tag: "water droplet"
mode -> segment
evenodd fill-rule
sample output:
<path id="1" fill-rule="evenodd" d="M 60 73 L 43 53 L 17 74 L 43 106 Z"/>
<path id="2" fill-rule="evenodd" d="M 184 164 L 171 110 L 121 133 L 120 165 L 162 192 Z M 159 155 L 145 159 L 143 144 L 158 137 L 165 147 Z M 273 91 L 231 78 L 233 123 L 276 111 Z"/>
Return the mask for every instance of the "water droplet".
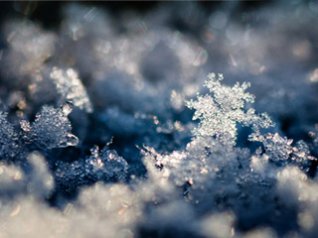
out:
<path id="1" fill-rule="evenodd" d="M 79 139 L 74 135 L 69 133 L 68 135 L 67 133 L 66 140 L 62 141 L 59 145 L 62 147 L 75 146 L 79 143 Z"/>

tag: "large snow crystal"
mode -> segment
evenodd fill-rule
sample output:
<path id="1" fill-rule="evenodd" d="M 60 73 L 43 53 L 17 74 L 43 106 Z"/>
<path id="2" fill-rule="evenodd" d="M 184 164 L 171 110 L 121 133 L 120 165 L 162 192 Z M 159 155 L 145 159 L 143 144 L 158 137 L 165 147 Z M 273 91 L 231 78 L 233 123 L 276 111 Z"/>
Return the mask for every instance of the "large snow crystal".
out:
<path id="1" fill-rule="evenodd" d="M 190 100 L 187 105 L 190 109 L 196 109 L 193 118 L 194 120 L 199 119 L 200 123 L 199 127 L 194 132 L 196 136 L 214 136 L 221 140 L 227 140 L 235 142 L 237 135 L 237 128 L 238 124 L 242 124 L 244 126 L 251 126 L 257 133 L 260 128 L 266 128 L 271 126 L 271 121 L 266 114 L 256 114 L 254 109 L 246 109 L 246 104 L 254 102 L 254 96 L 244 90 L 250 87 L 250 84 L 244 82 L 241 86 L 238 82 L 232 87 L 221 85 L 223 78 L 222 74 L 217 75 L 213 73 L 208 75 L 208 80 L 204 83 L 212 95 L 197 96 L 197 100 Z"/>

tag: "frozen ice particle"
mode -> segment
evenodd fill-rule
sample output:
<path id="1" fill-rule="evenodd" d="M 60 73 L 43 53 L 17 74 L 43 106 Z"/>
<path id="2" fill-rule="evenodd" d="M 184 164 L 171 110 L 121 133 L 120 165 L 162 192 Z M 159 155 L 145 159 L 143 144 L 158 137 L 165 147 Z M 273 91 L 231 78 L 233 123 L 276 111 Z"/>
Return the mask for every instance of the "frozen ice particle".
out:
<path id="1" fill-rule="evenodd" d="M 72 127 L 70 122 L 67 117 L 70 112 L 70 106 L 66 104 L 61 108 L 54 108 L 50 106 L 43 106 L 40 112 L 36 114 L 35 119 L 31 126 L 31 134 L 30 136 L 37 146 L 43 149 L 61 148 L 70 146 L 74 146 L 78 144 L 78 138 L 71 133 Z"/>
<path id="2" fill-rule="evenodd" d="M 19 139 L 18 134 L 12 124 L 8 122 L 7 117 L 7 113 L 3 112 L 0 111 L 0 157 L 3 158 L 12 158 L 16 156 L 19 152 L 20 148 L 19 147 Z"/>
<path id="3" fill-rule="evenodd" d="M 79 108 L 88 112 L 92 112 L 92 106 L 90 100 L 88 96 L 85 88 L 78 76 L 77 72 L 71 68 L 64 70 L 54 67 L 51 72 L 50 76 L 53 81 L 54 82 L 58 92 L 62 98 L 62 103 L 69 102 L 75 106 Z"/>

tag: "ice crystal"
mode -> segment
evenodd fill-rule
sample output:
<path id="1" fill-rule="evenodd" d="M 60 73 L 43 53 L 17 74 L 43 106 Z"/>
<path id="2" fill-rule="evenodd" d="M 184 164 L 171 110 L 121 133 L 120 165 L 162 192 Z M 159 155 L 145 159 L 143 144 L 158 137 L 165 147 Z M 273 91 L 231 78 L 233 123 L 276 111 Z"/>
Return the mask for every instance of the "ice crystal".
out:
<path id="1" fill-rule="evenodd" d="M 92 112 L 92 107 L 91 103 L 84 86 L 79 78 L 77 73 L 75 70 L 71 69 L 64 70 L 54 67 L 50 75 L 51 78 L 55 84 L 58 92 L 61 96 L 62 100 L 62 103 L 69 102 L 75 106 L 79 108 L 88 112 Z"/>
<path id="2" fill-rule="evenodd" d="M 106 147 L 100 151 L 97 146 L 91 149 L 91 155 L 87 157 L 77 160 L 71 163 L 61 161 L 57 161 L 56 164 L 57 167 L 56 174 L 58 181 L 66 186 L 70 186 L 88 184 L 92 182 L 103 181 L 125 181 L 127 175 L 128 165 L 126 161 L 121 157 L 117 155 L 116 151 L 109 150 L 106 145 Z"/>
<path id="3" fill-rule="evenodd" d="M 115 11 L 110 13 L 90 2 L 82 6 L 75 4 L 57 4 L 63 9 L 54 22 L 41 22 L 43 4 L 13 4 L 11 8 L 23 15 L 22 19 L 10 20 L 10 13 L 6 14 L 0 36 L 0 200 L 0 237 L 165 237 L 246 237 L 316 237 L 318 221 L 317 144 L 317 64 L 317 32 L 312 29 L 317 21 L 317 7 L 312 0 L 305 4 L 298 1 L 289 4 L 264 2 L 249 10 L 241 20 L 240 13 L 246 4 L 227 3 L 216 9 L 202 3 L 159 4 L 142 14 L 114 6 Z M 212 70 L 222 72 L 227 76 L 226 82 L 221 74 L 206 74 Z"/>
<path id="4" fill-rule="evenodd" d="M 208 75 L 208 79 L 205 83 L 205 85 L 208 89 L 211 95 L 198 96 L 196 100 L 192 100 L 188 101 L 187 106 L 191 109 L 196 109 L 193 118 L 195 120 L 200 120 L 198 128 L 194 131 L 194 135 L 203 137 L 212 136 L 224 141 L 227 140 L 235 142 L 237 135 L 237 128 L 238 124 L 245 126 L 251 126 L 256 133 L 261 128 L 266 128 L 271 126 L 271 121 L 266 114 L 256 114 L 255 110 L 251 108 L 246 110 L 246 104 L 254 102 L 254 96 L 245 90 L 250 87 L 250 84 L 245 82 L 241 84 L 237 83 L 232 87 L 222 85 L 223 75 L 212 73 Z"/>
<path id="5" fill-rule="evenodd" d="M 44 106 L 39 113 L 37 113 L 34 121 L 31 125 L 30 137 L 33 142 L 40 148 L 44 149 L 61 148 L 69 146 L 75 146 L 78 142 L 78 138 L 70 132 L 72 128 L 70 121 L 67 117 L 71 110 L 70 105 L 66 104 L 61 108 L 55 108 L 48 106 Z M 29 126 L 24 125 L 23 128 L 27 133 L 29 129 Z"/>
<path id="6" fill-rule="evenodd" d="M 284 137 L 284 138 L 280 136 L 276 133 L 277 134 L 270 134 L 265 137 L 262 141 L 265 148 L 266 153 L 268 154 L 271 159 L 276 160 L 287 160 L 289 157 L 293 150 L 291 145 L 293 141 Z"/>
<path id="7" fill-rule="evenodd" d="M 18 134 L 12 124 L 8 122 L 7 117 L 7 113 L 1 112 L 0 110 L 0 135 L 1 139 L 0 144 L 0 154 L 1 158 L 13 158 L 18 152 L 19 147 L 19 143 L 18 138 L 19 140 Z"/>
<path id="8" fill-rule="evenodd" d="M 44 106 L 39 113 L 36 114 L 35 119 L 32 123 L 26 120 L 19 120 L 19 126 L 15 125 L 7 121 L 7 113 L 0 112 L 0 117 L 1 129 L 0 131 L 3 141 L 0 148 L 1 158 L 8 160 L 12 159 L 17 160 L 25 160 L 29 150 L 38 149 L 45 151 L 55 148 L 62 148 L 70 146 L 75 146 L 78 142 L 78 138 L 71 133 L 72 127 L 70 122 L 67 117 L 71 110 L 70 105 L 66 104 L 60 108 L 54 108 L 50 106 Z"/>
<path id="9" fill-rule="evenodd" d="M 305 169 L 309 168 L 311 161 L 315 161 L 317 159 L 311 155 L 307 144 L 303 141 L 298 141 L 294 146 L 292 143 L 294 141 L 285 137 L 281 137 L 278 133 L 272 134 L 270 133 L 263 136 L 258 136 L 257 141 L 262 142 L 266 155 L 273 161 L 286 163 L 288 159 L 290 162 L 295 163 Z"/>
<path id="10" fill-rule="evenodd" d="M 85 159 L 84 165 L 87 176 L 94 180 L 109 180 L 124 181 L 126 177 L 127 173 L 128 166 L 127 162 L 114 151 L 108 150 L 107 146 L 99 152 L 98 146 L 91 149 L 91 156 Z"/>

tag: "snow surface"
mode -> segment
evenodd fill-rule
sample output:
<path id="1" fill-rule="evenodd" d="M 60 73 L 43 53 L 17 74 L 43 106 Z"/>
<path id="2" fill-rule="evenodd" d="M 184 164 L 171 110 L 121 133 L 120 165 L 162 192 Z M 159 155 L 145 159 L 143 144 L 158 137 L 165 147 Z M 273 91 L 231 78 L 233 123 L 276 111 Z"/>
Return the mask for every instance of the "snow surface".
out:
<path id="1" fill-rule="evenodd" d="M 116 16 L 104 9 L 89 5 L 63 4 L 62 19 L 55 29 L 46 29 L 37 22 L 24 19 L 6 19 L 1 30 L 0 70 L 0 237 L 214 237 L 218 238 L 239 237 L 316 237 L 318 224 L 318 179 L 317 175 L 318 135 L 318 75 L 318 32 L 314 27 L 318 22 L 318 6 L 316 2 L 281 1 L 240 13 L 240 2 L 227 2 L 210 11 L 193 2 L 183 3 L 182 8 L 176 3 L 163 3 L 143 14 L 128 11 Z"/>

